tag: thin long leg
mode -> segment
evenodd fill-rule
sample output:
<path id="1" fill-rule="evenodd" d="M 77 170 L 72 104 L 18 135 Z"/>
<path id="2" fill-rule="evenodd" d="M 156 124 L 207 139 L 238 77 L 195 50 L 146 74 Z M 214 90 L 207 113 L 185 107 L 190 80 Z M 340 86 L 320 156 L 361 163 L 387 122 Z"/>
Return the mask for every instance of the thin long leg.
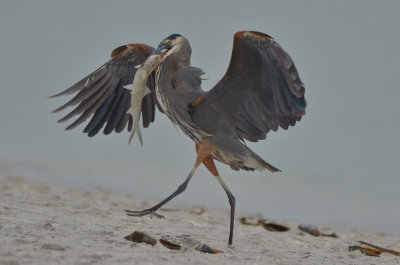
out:
<path id="1" fill-rule="evenodd" d="M 206 167 L 217 179 L 225 191 L 228 197 L 231 208 L 230 221 L 230 230 L 229 234 L 228 245 L 232 245 L 233 237 L 234 222 L 235 210 L 235 198 L 225 183 L 219 175 L 219 173 L 214 163 L 213 159 L 211 155 L 209 155 L 203 159 L 202 162 Z M 196 151 L 200 150 L 200 146 L 196 145 Z"/>
<path id="2" fill-rule="evenodd" d="M 186 188 L 197 168 L 203 161 L 207 156 L 214 151 L 213 147 L 210 146 L 207 140 L 203 140 L 197 148 L 197 155 L 196 160 L 194 166 L 186 179 L 178 188 L 178 189 L 165 199 L 158 204 L 148 209 L 140 211 L 125 210 L 126 214 L 130 216 L 142 216 L 150 214 L 160 218 L 164 217 L 155 213 L 158 209 L 175 197 L 184 191 Z"/>
<path id="3" fill-rule="evenodd" d="M 230 229 L 229 236 L 228 245 L 232 245 L 233 237 L 234 222 L 235 210 L 235 198 L 228 188 L 224 181 L 222 179 L 219 175 L 217 175 L 215 176 L 225 191 L 228 197 L 231 208 L 230 219 Z"/>
<path id="4" fill-rule="evenodd" d="M 139 211 L 125 210 L 128 216 L 142 216 L 150 214 L 160 218 L 164 218 L 163 216 L 155 213 L 158 209 L 185 190 L 193 175 L 194 174 L 197 167 L 195 166 L 194 166 L 186 179 L 178 188 L 176 188 L 178 189 L 165 199 L 156 205 L 151 208 L 145 210 Z"/>

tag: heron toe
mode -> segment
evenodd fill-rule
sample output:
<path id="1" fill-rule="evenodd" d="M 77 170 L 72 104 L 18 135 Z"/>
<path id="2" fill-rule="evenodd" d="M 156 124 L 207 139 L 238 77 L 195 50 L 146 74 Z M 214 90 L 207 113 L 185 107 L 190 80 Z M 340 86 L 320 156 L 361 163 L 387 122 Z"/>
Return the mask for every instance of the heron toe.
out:
<path id="1" fill-rule="evenodd" d="M 128 209 L 124 210 L 128 216 L 135 216 L 139 217 L 147 215 L 151 215 L 152 218 L 154 216 L 161 219 L 164 219 L 164 216 L 160 215 L 156 213 L 156 210 L 150 209 L 139 211 L 126 210 Z"/>

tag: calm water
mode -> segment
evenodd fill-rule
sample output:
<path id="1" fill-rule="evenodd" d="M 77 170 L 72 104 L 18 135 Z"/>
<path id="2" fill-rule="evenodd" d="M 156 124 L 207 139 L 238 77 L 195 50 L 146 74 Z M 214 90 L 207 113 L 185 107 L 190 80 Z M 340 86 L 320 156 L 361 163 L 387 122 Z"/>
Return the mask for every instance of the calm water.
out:
<path id="1" fill-rule="evenodd" d="M 0 4 L 0 31 L 2 38 L 0 73 L 2 87 L 0 101 L 0 169 L 2 174 L 19 175 L 63 185 L 86 187 L 104 187 L 120 192 L 135 194 L 139 198 L 164 197 L 170 194 L 186 177 L 193 164 L 195 156 L 193 143 L 174 128 L 163 114 L 157 113 L 155 124 L 143 131 L 144 147 L 140 147 L 136 137 L 128 147 L 128 134 L 88 137 L 81 133 L 83 128 L 67 132 L 55 121 L 61 116 L 48 113 L 68 98 L 50 100 L 45 97 L 68 87 L 106 61 L 112 49 L 125 43 L 144 42 L 154 46 L 170 33 L 181 33 L 189 39 L 193 48 L 192 64 L 201 67 L 206 73 L 203 88 L 209 90 L 222 76 L 228 66 L 234 31 L 250 29 L 269 33 L 287 50 L 294 60 L 307 89 L 306 94 L 308 109 L 303 121 L 289 130 L 270 134 L 267 140 L 250 146 L 267 161 L 283 170 L 281 174 L 235 172 L 223 165 L 218 164 L 221 175 L 236 196 L 239 212 L 259 212 L 270 218 L 284 218 L 311 223 L 366 228 L 400 234 L 400 195 L 399 142 L 400 128 L 398 103 L 400 66 L 399 1 L 364 1 L 305 2 L 255 1 L 251 3 L 232 3 L 229 7 L 212 1 L 193 4 L 176 1 L 153 3 L 121 1 L 116 4 L 105 1 L 86 1 L 82 3 L 57 3 L 49 1 L 7 1 Z M 175 201 L 199 205 L 210 205 L 228 208 L 226 195 L 213 177 L 201 167 L 185 193 Z"/>

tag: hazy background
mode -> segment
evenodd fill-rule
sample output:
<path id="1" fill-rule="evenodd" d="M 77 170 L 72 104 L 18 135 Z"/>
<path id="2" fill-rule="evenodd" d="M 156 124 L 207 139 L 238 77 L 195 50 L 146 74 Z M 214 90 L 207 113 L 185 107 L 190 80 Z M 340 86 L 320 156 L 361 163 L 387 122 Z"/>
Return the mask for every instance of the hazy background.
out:
<path id="1" fill-rule="evenodd" d="M 288 131 L 280 130 L 269 135 L 267 140 L 249 145 L 268 162 L 284 171 L 274 175 L 266 171 L 254 173 L 232 171 L 229 167 L 218 163 L 217 167 L 236 198 L 238 212 L 259 212 L 270 218 L 285 218 L 302 222 L 370 229 L 400 234 L 399 122 L 400 34 L 400 1 L 229 1 L 222 3 L 215 1 L 86 1 L 11 1 L 0 2 L 0 75 L 1 85 L 0 108 L 0 174 L 17 175 L 69 186 L 102 187 L 135 195 L 140 198 L 163 198 L 171 193 L 186 177 L 195 160 L 194 144 L 182 133 L 177 131 L 163 114 L 157 113 L 155 122 L 149 129 L 143 130 L 144 147 L 141 147 L 136 137 L 128 147 L 128 133 L 90 138 L 82 134 L 83 126 L 71 131 L 62 130 L 68 125 L 55 123 L 62 114 L 50 114 L 51 110 L 65 102 L 69 97 L 49 100 L 44 97 L 67 88 L 107 61 L 113 48 L 127 43 L 142 42 L 155 46 L 165 37 L 172 33 L 180 33 L 188 38 L 193 48 L 192 64 L 201 67 L 206 73 L 203 88 L 208 91 L 223 75 L 229 62 L 234 32 L 247 29 L 265 32 L 273 36 L 292 57 L 306 86 L 307 114 L 302 121 Z M 199 205 L 210 205 L 229 208 L 225 193 L 211 174 L 202 167 L 197 172 L 185 193 L 174 200 Z"/>

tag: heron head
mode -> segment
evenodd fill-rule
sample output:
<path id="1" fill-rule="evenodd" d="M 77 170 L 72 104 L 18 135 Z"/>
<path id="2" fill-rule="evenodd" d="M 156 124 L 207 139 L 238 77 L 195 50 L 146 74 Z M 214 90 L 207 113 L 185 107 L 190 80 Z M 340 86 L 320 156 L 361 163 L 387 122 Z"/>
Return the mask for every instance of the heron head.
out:
<path id="1" fill-rule="evenodd" d="M 180 49 L 180 45 L 182 41 L 184 38 L 182 35 L 178 34 L 172 34 L 166 38 L 161 41 L 159 45 L 153 52 L 153 54 L 157 54 L 162 56 L 164 60 L 165 59 L 171 54 Z"/>

